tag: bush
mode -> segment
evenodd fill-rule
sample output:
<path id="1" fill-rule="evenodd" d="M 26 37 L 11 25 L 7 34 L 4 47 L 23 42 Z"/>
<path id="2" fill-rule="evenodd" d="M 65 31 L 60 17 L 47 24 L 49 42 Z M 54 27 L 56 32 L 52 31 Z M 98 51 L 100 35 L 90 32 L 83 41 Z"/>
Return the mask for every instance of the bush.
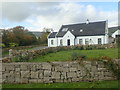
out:
<path id="1" fill-rule="evenodd" d="M 0 43 L 0 47 L 4 48 L 5 46 L 5 44 L 4 43 Z"/>
<path id="2" fill-rule="evenodd" d="M 9 43 L 9 47 L 14 47 L 19 46 L 17 43 Z"/>
<path id="3" fill-rule="evenodd" d="M 82 60 L 87 58 L 86 55 L 75 52 L 74 51 L 71 55 L 71 59 L 74 60 Z"/>

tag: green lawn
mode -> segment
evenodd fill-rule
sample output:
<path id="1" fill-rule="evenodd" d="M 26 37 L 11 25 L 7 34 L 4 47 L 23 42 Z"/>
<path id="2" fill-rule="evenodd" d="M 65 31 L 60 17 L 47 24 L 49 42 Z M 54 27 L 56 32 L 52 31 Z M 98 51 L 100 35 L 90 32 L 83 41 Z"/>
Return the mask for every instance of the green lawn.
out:
<path id="1" fill-rule="evenodd" d="M 72 83 L 57 83 L 49 84 L 45 84 L 41 83 L 43 84 L 37 84 L 39 83 L 35 84 L 3 84 L 2 87 L 5 88 L 118 88 L 118 81 L 99 81 L 95 82 L 78 82 L 74 83 L 76 82 Z"/>
<path id="2" fill-rule="evenodd" d="M 71 55 L 73 52 L 77 52 L 81 54 L 85 54 L 87 57 L 88 58 L 98 58 L 102 56 L 107 56 L 111 58 L 118 58 L 118 49 L 116 48 L 111 48 L 109 49 L 94 50 L 76 50 L 62 51 L 54 53 L 47 54 L 47 55 L 36 58 L 35 59 L 30 61 L 31 62 L 36 62 L 51 61 L 67 61 L 71 60 Z"/>

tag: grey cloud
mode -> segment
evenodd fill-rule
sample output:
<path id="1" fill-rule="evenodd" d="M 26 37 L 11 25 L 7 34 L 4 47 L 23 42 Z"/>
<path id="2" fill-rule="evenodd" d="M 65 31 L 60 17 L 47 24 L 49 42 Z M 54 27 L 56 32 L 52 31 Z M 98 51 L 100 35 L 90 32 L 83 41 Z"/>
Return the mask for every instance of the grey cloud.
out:
<path id="1" fill-rule="evenodd" d="M 55 14 L 57 10 L 54 8 L 53 7 L 53 6 L 59 4 L 57 3 L 53 3 L 49 2 L 51 3 L 46 2 L 48 3 L 40 2 L 6 2 L 5 4 L 5 1 L 2 5 L 2 13 L 3 19 L 8 19 L 10 21 L 20 22 L 25 20 L 27 18 L 32 15 L 53 15 Z"/>

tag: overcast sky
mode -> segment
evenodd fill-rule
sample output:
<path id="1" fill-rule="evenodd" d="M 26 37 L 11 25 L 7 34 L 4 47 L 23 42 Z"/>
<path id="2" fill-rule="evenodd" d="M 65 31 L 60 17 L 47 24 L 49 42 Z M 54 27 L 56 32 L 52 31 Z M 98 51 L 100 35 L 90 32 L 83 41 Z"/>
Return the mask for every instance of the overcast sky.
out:
<path id="1" fill-rule="evenodd" d="M 117 26 L 118 20 L 118 3 L 116 2 L 43 2 L 7 2 L 5 3 L 6 2 L 2 3 L 2 26 L 0 26 L 0 28 L 9 28 L 14 27 L 19 25 L 23 26 L 28 29 L 32 31 L 43 31 L 41 30 L 45 27 L 48 28 L 52 28 L 55 30 L 53 31 L 58 31 L 61 26 L 62 25 L 66 24 L 81 23 L 86 22 L 86 19 L 89 19 L 91 22 L 96 21 L 101 21 L 108 20 L 108 23 L 109 27 L 116 26 Z"/>

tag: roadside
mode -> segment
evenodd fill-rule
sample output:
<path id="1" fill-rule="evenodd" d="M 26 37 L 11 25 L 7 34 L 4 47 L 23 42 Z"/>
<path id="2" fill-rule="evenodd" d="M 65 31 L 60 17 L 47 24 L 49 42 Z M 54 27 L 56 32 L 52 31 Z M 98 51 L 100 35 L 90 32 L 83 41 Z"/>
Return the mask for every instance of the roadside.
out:
<path id="1" fill-rule="evenodd" d="M 44 49 L 49 47 L 47 46 L 36 46 L 34 47 L 22 49 L 19 50 L 39 50 Z M 2 58 L 7 57 L 9 57 L 9 52 L 7 51 L 3 53 L 2 54 Z"/>

